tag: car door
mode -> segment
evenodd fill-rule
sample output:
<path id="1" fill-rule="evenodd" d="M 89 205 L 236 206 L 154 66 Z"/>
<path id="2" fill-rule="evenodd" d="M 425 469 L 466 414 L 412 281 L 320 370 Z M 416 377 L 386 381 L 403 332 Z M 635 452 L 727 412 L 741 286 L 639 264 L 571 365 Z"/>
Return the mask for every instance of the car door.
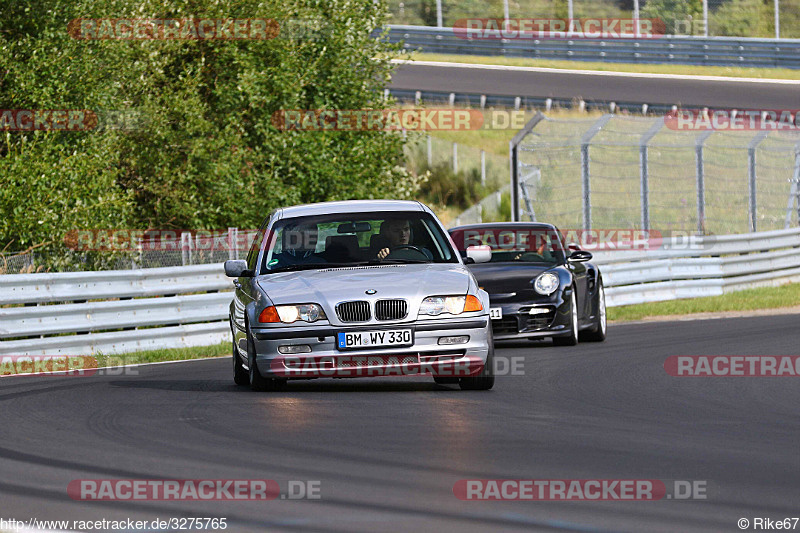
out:
<path id="1" fill-rule="evenodd" d="M 254 283 L 255 277 L 240 277 L 233 281 L 236 288 L 234 294 L 232 310 L 234 327 L 234 335 L 236 344 L 242 352 L 246 352 L 247 348 L 247 344 L 245 324 L 245 311 L 247 307 L 256 297 Z M 268 217 L 259 229 L 253 241 L 246 260 L 249 269 L 257 274 L 259 269 L 258 260 L 270 218 Z"/>
<path id="2" fill-rule="evenodd" d="M 578 308 L 579 322 L 583 322 L 589 315 L 589 311 L 587 307 L 589 300 L 587 297 L 588 287 L 588 280 L 587 276 L 588 270 L 585 262 L 571 262 L 567 260 L 566 266 L 571 272 L 575 281 L 576 289 L 576 300 Z M 561 248 L 564 252 L 565 258 L 568 259 L 571 251 L 567 246 L 562 233 L 556 228 L 557 237 L 560 241 Z"/>

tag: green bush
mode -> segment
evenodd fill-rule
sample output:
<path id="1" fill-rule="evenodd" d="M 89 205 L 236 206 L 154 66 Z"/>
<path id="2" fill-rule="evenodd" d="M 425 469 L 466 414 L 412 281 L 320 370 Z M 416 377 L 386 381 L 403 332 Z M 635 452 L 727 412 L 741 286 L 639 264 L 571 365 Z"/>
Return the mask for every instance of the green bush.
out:
<path id="1" fill-rule="evenodd" d="M 289 204 L 353 198 L 413 197 L 417 182 L 402 168 L 402 136 L 385 132 L 282 132 L 271 123 L 273 113 L 282 109 L 351 109 L 387 107 L 382 95 L 397 48 L 371 36 L 372 30 L 385 24 L 385 9 L 371 0 L 177 0 L 166 4 L 160 0 L 4 0 L 0 5 L 4 29 L 0 34 L 0 107 L 7 109 L 75 109 L 136 111 L 143 119 L 136 129 L 81 132 L 0 132 L 0 250 L 23 250 L 33 246 L 56 253 L 66 231 L 82 228 L 193 228 L 255 227 L 272 208 Z M 67 23 L 76 18 L 263 18 L 321 21 L 315 38 L 232 41 L 228 40 L 76 40 L 67 34 Z"/>
<path id="2" fill-rule="evenodd" d="M 491 192 L 481 184 L 480 170 L 473 168 L 466 171 L 453 172 L 450 162 L 435 164 L 432 168 L 426 170 L 427 176 L 421 184 L 418 195 L 423 202 L 430 205 L 445 207 L 457 207 L 461 209 L 465 209 L 477 203 Z"/>

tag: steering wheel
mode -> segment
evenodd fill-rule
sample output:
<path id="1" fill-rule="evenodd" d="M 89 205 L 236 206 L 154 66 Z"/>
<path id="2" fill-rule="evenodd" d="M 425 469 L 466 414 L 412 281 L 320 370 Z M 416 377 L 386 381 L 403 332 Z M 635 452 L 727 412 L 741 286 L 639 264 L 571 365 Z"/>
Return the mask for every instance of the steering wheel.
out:
<path id="1" fill-rule="evenodd" d="M 417 253 L 423 257 L 424 259 L 428 259 L 428 257 L 418 246 L 404 244 L 393 247 L 390 252 L 385 258 L 391 258 L 396 252 L 404 250 L 409 250 Z M 405 259 L 415 259 L 412 257 L 405 257 Z M 402 256 L 398 258 L 403 258 Z"/>

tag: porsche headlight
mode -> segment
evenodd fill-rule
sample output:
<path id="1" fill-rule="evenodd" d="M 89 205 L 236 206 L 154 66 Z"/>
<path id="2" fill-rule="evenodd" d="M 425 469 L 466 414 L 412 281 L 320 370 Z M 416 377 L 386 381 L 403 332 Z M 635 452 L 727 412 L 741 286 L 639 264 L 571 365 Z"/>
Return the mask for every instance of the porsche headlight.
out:
<path id="1" fill-rule="evenodd" d="M 544 272 L 535 279 L 534 288 L 537 293 L 548 296 L 557 290 L 559 286 L 559 279 L 557 275 L 551 272 Z"/>

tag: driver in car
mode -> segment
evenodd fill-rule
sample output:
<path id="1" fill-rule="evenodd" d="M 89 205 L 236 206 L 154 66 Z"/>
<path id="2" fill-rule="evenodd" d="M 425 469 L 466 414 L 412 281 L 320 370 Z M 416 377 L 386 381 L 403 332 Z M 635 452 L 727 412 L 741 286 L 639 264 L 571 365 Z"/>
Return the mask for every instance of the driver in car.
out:
<path id="1" fill-rule="evenodd" d="M 378 260 L 383 260 L 392 252 L 392 248 L 403 246 L 411 246 L 411 227 L 409 221 L 405 219 L 389 219 L 382 225 L 380 233 L 388 239 L 390 247 L 384 247 L 378 251 L 377 256 Z M 433 254 L 428 250 L 422 247 L 415 247 L 425 254 L 429 260 L 433 260 Z"/>

